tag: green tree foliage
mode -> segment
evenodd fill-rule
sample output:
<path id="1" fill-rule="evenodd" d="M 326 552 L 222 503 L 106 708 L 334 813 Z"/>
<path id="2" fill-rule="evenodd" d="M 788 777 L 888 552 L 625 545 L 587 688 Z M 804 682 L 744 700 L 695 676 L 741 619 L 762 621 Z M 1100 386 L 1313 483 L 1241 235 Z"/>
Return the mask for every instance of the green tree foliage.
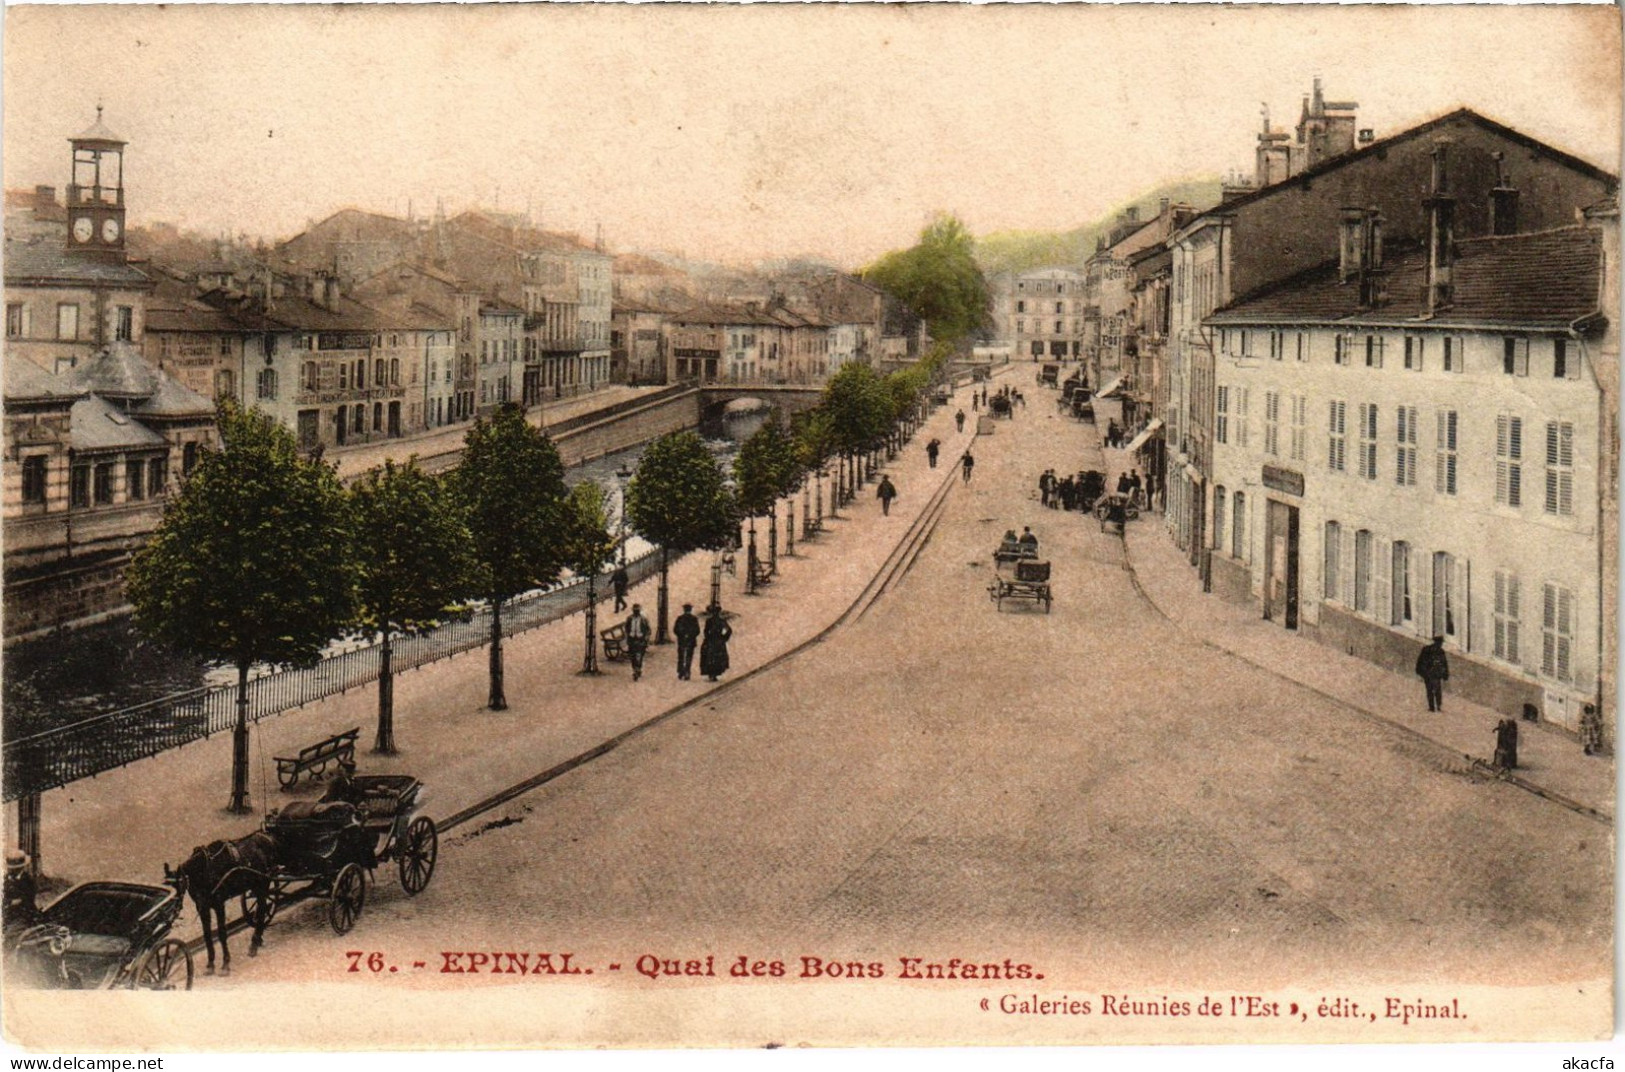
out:
<path id="1" fill-rule="evenodd" d="M 775 457 L 775 444 L 769 440 L 778 427 L 775 421 L 769 420 L 742 443 L 733 464 L 736 501 L 741 512 L 748 518 L 763 516 L 769 512 L 779 495 L 782 459 Z"/>
<path id="2" fill-rule="evenodd" d="M 938 340 L 956 341 L 975 335 L 989 322 L 991 298 L 985 278 L 975 258 L 975 241 L 961 221 L 952 214 L 940 213 L 922 230 L 918 243 L 907 250 L 889 252 L 861 272 L 863 279 L 887 291 L 926 320 L 931 335 Z"/>
<path id="3" fill-rule="evenodd" d="M 555 445 L 540 431 L 527 423 L 520 407 L 510 404 L 478 422 L 467 433 L 463 461 L 453 473 L 450 483 L 464 508 L 473 539 L 475 591 L 488 600 L 492 612 L 489 708 L 506 710 L 501 643 L 501 611 L 503 602 L 529 589 L 555 583 L 565 563 L 570 533 L 563 465 Z"/>
<path id="4" fill-rule="evenodd" d="M 595 481 L 585 480 L 572 487 L 566 503 L 570 524 L 565 559 L 570 569 L 587 580 L 588 598 L 585 619 L 585 650 L 582 673 L 597 674 L 597 577 L 613 559 L 618 542 L 610 531 L 610 514 L 607 494 Z"/>
<path id="5" fill-rule="evenodd" d="M 238 670 L 238 713 L 231 808 L 247 809 L 247 674 L 253 664 L 308 665 L 316 662 L 323 647 L 353 622 L 358 602 L 350 504 L 332 468 L 300 457 L 295 437 L 268 415 L 223 401 L 216 412 L 221 448 L 205 452 L 145 548 L 137 554 L 127 572 L 127 588 L 138 626 L 147 636 L 185 653 Z"/>
<path id="6" fill-rule="evenodd" d="M 657 609 L 656 643 L 666 643 L 668 615 L 668 586 L 669 556 L 701 549 L 718 549 L 732 545 L 737 529 L 736 506 L 722 469 L 695 432 L 677 432 L 655 441 L 644 451 L 626 493 L 628 517 L 634 530 L 661 549 L 661 576 Z"/>
<path id="7" fill-rule="evenodd" d="M 372 470 L 349 491 L 354 513 L 355 556 L 359 571 L 360 627 L 380 636 L 380 660 L 378 722 L 375 751 L 394 753 L 392 637 L 396 632 L 411 633 L 430 628 L 447 615 L 449 605 L 468 594 L 474 571 L 471 534 L 458 504 L 439 478 L 421 471 L 414 460 L 400 466 L 389 460 L 381 470 Z"/>

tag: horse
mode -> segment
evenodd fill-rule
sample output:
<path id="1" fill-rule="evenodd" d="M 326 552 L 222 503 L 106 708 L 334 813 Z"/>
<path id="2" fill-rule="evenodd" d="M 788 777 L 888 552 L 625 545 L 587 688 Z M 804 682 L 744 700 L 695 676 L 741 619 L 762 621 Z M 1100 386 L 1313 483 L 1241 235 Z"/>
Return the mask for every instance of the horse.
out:
<path id="1" fill-rule="evenodd" d="M 244 837 L 228 841 L 217 841 L 195 848 L 187 859 L 173 871 L 165 864 L 165 881 L 175 886 L 178 895 L 190 897 L 201 919 L 207 952 L 206 974 L 215 974 L 215 958 L 211 910 L 214 914 L 222 952 L 221 974 L 229 974 L 231 957 L 227 940 L 225 909 L 227 900 L 247 892 L 255 896 L 250 900 L 262 907 L 271 904 L 271 876 L 281 853 L 275 839 L 263 831 L 256 831 Z M 256 956 L 271 913 L 261 910 L 249 922 L 253 928 L 249 956 Z"/>

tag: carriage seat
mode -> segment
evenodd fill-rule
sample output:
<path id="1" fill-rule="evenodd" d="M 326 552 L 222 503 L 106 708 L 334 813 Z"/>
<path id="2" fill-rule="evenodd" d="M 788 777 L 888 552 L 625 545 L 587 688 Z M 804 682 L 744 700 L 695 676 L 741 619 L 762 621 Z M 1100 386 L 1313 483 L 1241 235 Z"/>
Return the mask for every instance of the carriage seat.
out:
<path id="1" fill-rule="evenodd" d="M 74 933 L 68 939 L 64 955 L 76 955 L 93 957 L 122 958 L 129 953 L 132 943 L 130 939 L 113 935 Z"/>

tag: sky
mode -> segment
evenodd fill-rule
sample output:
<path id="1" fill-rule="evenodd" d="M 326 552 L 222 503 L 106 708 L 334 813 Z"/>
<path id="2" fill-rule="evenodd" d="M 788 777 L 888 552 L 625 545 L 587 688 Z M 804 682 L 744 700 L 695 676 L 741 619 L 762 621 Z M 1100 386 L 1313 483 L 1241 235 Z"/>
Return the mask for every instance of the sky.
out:
<path id="1" fill-rule="evenodd" d="M 1620 17 L 1612 7 L 1125 7 L 1074 5 L 543 5 L 533 6 L 7 6 L 4 72 L 4 177 L 7 188 L 68 182 L 68 137 L 92 124 L 100 100 L 107 125 L 127 140 L 126 189 L 131 223 L 167 221 L 201 232 L 285 238 L 346 205 L 401 215 L 484 206 L 530 213 L 543 227 L 602 235 L 611 250 L 661 249 L 719 261 L 814 255 L 852 268 L 912 241 L 933 210 L 956 211 L 973 232 L 1071 229 L 1165 182 L 1249 169 L 1262 106 L 1289 128 L 1316 75 L 1331 99 L 1359 102 L 1359 125 L 1384 136 L 1463 104 L 1618 173 L 1620 137 Z"/>

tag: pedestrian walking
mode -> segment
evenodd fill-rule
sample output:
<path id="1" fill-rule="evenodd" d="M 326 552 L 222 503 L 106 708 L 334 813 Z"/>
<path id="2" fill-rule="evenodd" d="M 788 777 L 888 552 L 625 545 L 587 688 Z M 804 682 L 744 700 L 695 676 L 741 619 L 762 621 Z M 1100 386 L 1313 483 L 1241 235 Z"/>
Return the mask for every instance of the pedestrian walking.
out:
<path id="1" fill-rule="evenodd" d="M 626 598 L 629 580 L 624 566 L 617 566 L 611 578 L 611 583 L 615 600 L 614 613 L 625 611 L 627 604 Z"/>
<path id="2" fill-rule="evenodd" d="M 1422 649 L 1416 662 L 1415 673 L 1424 680 L 1429 712 L 1442 711 L 1442 686 L 1449 676 L 1448 660 L 1443 649 L 1444 636 L 1435 636 L 1430 644 Z"/>
<path id="3" fill-rule="evenodd" d="M 20 924 L 32 924 L 40 918 L 37 902 L 37 886 L 29 867 L 29 857 L 20 851 L 13 850 L 7 852 L 3 891 L 3 906 L 0 911 L 8 931 Z"/>
<path id="4" fill-rule="evenodd" d="M 966 451 L 961 460 L 962 470 L 962 482 L 968 484 L 975 464 L 975 460 L 970 451 Z"/>
<path id="5" fill-rule="evenodd" d="M 720 609 L 714 606 L 709 611 L 704 626 L 703 639 L 700 652 L 700 670 L 710 681 L 715 682 L 729 667 L 727 644 L 733 634 L 731 628 L 723 618 Z"/>
<path id="6" fill-rule="evenodd" d="M 883 516 L 889 516 L 889 508 L 892 502 L 897 496 L 897 492 L 888 475 L 883 475 L 877 489 L 877 497 L 881 503 L 883 511 Z"/>
<path id="7" fill-rule="evenodd" d="M 639 604 L 634 604 L 624 626 L 628 656 L 633 670 L 633 681 L 641 679 L 644 658 L 649 644 L 651 631 L 648 619 L 644 617 Z"/>
<path id="8" fill-rule="evenodd" d="M 1518 747 L 1519 727 L 1513 718 L 1505 718 L 1498 723 L 1496 731 L 1496 743 L 1493 764 L 1496 768 L 1503 770 L 1512 770 L 1518 767 L 1517 753 Z"/>
<path id="9" fill-rule="evenodd" d="M 957 411 L 955 416 L 956 430 L 962 433 L 966 418 L 965 412 L 961 409 Z"/>
<path id="10" fill-rule="evenodd" d="M 1137 503 L 1145 505 L 1141 499 L 1142 483 L 1141 478 L 1136 469 L 1131 469 L 1129 475 L 1129 492 L 1132 499 Z"/>
<path id="11" fill-rule="evenodd" d="M 676 641 L 677 677 L 681 680 L 691 680 L 692 663 L 701 629 L 698 618 L 692 613 L 693 607 L 692 603 L 684 603 L 683 613 L 676 618 L 673 624 L 673 634 Z"/>
<path id="12" fill-rule="evenodd" d="M 1053 470 L 1045 470 L 1040 477 L 1038 483 L 1041 505 L 1047 508 L 1051 505 L 1051 497 L 1054 484 Z"/>
<path id="13" fill-rule="evenodd" d="M 941 444 L 939 439 L 933 438 L 926 444 L 926 451 L 928 458 L 930 468 L 936 468 Z"/>
<path id="14" fill-rule="evenodd" d="M 1128 494 L 1131 488 L 1131 482 L 1128 474 L 1125 472 L 1119 475 L 1116 486 L 1116 493 L 1120 496 L 1124 496 Z"/>
<path id="15" fill-rule="evenodd" d="M 979 397 L 977 393 L 973 391 L 971 400 L 973 413 L 979 411 Z"/>

